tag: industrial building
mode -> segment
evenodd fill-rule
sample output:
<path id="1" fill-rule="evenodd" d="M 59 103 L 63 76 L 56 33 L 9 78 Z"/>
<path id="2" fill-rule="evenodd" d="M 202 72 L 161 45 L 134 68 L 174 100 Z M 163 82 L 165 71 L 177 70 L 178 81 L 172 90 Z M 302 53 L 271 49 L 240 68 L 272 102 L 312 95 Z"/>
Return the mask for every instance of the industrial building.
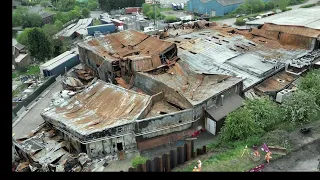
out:
<path id="1" fill-rule="evenodd" d="M 234 11 L 238 6 L 244 2 L 244 0 L 189 0 L 187 3 L 187 7 L 189 12 L 206 15 L 213 16 L 223 16 L 228 13 Z"/>
<path id="2" fill-rule="evenodd" d="M 87 27 L 93 25 L 93 18 L 87 18 L 85 19 L 80 19 L 76 22 L 78 23 L 74 23 L 68 26 L 58 33 L 57 32 L 56 37 L 60 38 L 61 39 L 73 40 L 75 38 L 80 36 L 84 36 L 87 35 Z"/>
<path id="3" fill-rule="evenodd" d="M 213 134 L 218 133 L 223 123 L 223 118 L 230 112 L 241 106 L 242 102 L 243 79 L 239 77 L 199 73 L 194 71 L 187 66 L 183 59 L 178 60 L 176 44 L 162 40 L 134 31 L 124 31 L 119 33 L 111 34 L 79 43 L 80 60 L 84 66 L 101 79 L 95 82 L 85 90 L 64 103 L 41 113 L 46 122 L 63 134 L 72 138 L 76 147 L 83 152 L 88 153 L 89 157 L 99 157 L 105 154 L 116 153 L 122 151 L 129 153 L 133 148 L 141 151 L 159 146 L 190 136 L 199 125 L 204 126 Z"/>
<path id="4" fill-rule="evenodd" d="M 40 71 L 44 77 L 51 76 L 58 76 L 64 74 L 66 70 L 69 70 L 76 65 L 79 64 L 79 56 L 77 52 L 73 51 L 67 51 L 41 65 L 40 66 Z"/>

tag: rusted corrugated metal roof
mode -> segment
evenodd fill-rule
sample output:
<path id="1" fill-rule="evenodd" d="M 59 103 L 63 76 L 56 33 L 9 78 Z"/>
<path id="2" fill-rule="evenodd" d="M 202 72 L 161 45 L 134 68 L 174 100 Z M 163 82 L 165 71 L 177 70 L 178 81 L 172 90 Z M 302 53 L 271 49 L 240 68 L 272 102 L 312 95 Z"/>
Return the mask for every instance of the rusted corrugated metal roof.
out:
<path id="1" fill-rule="evenodd" d="M 289 85 L 295 80 L 299 77 L 298 76 L 291 74 L 288 73 L 284 71 L 281 72 L 265 80 L 261 83 L 254 88 L 264 93 L 267 92 L 276 92 L 280 91 L 284 88 Z"/>
<path id="2" fill-rule="evenodd" d="M 128 30 L 126 31 L 122 31 L 118 33 L 112 34 L 110 35 L 112 36 L 116 39 L 122 44 L 125 46 L 134 46 L 138 44 L 144 40 L 149 37 L 149 36 L 143 33 L 138 32 L 133 30 Z"/>
<path id="3" fill-rule="evenodd" d="M 106 83 L 100 80 L 94 83 L 94 84 L 65 103 L 65 106 L 61 107 L 57 107 L 43 113 L 41 114 L 44 116 L 54 120 L 60 125 L 77 132 L 83 135 L 87 135 L 96 132 L 117 126 L 129 123 L 138 118 L 138 117 L 150 102 L 151 96 L 134 92 L 112 84 Z"/>
<path id="4" fill-rule="evenodd" d="M 127 58 L 130 60 L 132 60 L 132 66 L 134 71 L 141 72 L 141 71 L 143 72 L 152 70 L 162 65 L 159 56 L 155 55 L 151 56 L 142 56 L 136 55 L 138 56 L 128 56 Z"/>
<path id="5" fill-rule="evenodd" d="M 173 70 L 177 73 L 166 73 L 154 75 L 146 73 L 141 73 L 165 84 L 171 88 L 175 90 L 185 97 L 191 104 L 196 105 L 202 102 L 207 99 L 212 97 L 216 95 L 242 81 L 242 78 L 235 77 L 223 75 L 210 75 L 196 74 L 189 72 L 187 72 L 185 68 L 183 70 L 180 66 L 178 61 L 175 65 L 176 66 Z"/>
<path id="6" fill-rule="evenodd" d="M 276 31 L 291 34 L 299 35 L 303 36 L 316 38 L 320 36 L 320 30 L 313 29 L 305 27 L 293 26 L 278 25 L 272 24 L 264 24 L 262 28 L 262 29 L 272 31 Z"/>
<path id="7" fill-rule="evenodd" d="M 143 54 L 159 54 L 164 51 L 171 47 L 171 46 L 175 46 L 175 44 L 158 39 L 154 37 L 150 37 L 146 39 L 139 44 L 137 46 L 138 50 L 139 48 L 141 52 Z"/>

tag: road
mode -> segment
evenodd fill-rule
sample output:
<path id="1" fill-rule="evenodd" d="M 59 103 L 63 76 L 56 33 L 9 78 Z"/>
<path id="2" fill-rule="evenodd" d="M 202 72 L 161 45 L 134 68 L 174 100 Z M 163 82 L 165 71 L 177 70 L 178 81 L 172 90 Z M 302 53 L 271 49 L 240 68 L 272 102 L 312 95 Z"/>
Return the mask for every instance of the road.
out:
<path id="1" fill-rule="evenodd" d="M 44 109 L 48 107 L 51 101 L 52 94 L 56 92 L 62 91 L 62 87 L 60 83 L 56 82 L 53 84 L 42 93 L 38 98 L 42 97 L 44 94 L 44 97 L 38 100 L 34 106 L 30 109 L 24 117 L 22 117 L 20 121 L 16 120 L 20 122 L 16 122 L 13 124 L 17 124 L 12 128 L 12 133 L 16 133 L 15 134 L 14 138 L 19 138 L 24 136 L 28 134 L 33 130 L 37 128 L 38 126 L 44 122 L 44 121 L 40 114 Z M 29 104 L 32 106 L 33 103 Z M 49 91 L 49 92 L 46 91 L 50 90 Z"/>
<path id="2" fill-rule="evenodd" d="M 103 11 L 90 11 L 90 17 L 92 18 L 99 19 L 99 15 L 105 12 Z"/>
<path id="3" fill-rule="evenodd" d="M 315 171 L 319 162 L 317 161 L 320 157 L 320 140 L 318 140 L 318 141 L 310 145 L 304 147 L 300 149 L 300 150 L 282 158 L 282 159 L 277 160 L 274 162 L 271 161 L 269 165 L 266 165 L 265 169 L 263 170 L 264 172 L 277 171 Z"/>
<path id="4" fill-rule="evenodd" d="M 236 18 L 228 18 L 230 19 L 219 20 L 216 22 L 220 22 L 224 24 L 230 25 L 236 28 L 239 28 L 243 27 L 242 28 L 246 26 L 238 26 L 234 25 L 234 23 L 236 20 Z M 310 4 L 318 2 L 320 0 L 310 0 L 308 1 L 307 1 L 304 3 L 297 5 L 289 6 L 289 8 L 296 9 L 300 8 L 300 6 L 308 4 Z"/>

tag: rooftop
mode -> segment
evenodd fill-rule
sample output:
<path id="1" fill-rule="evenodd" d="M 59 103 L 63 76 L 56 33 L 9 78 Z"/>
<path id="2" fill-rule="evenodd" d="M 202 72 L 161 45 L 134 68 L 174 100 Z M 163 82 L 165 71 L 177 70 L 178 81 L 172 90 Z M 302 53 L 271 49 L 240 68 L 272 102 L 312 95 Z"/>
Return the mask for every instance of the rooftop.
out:
<path id="1" fill-rule="evenodd" d="M 212 75 L 196 74 L 188 71 L 186 66 L 180 60 L 166 73 L 160 74 L 140 73 L 165 84 L 176 91 L 188 100 L 192 105 L 196 105 L 220 93 L 238 83 L 244 80 L 243 79 L 236 77 L 224 75 Z"/>
<path id="2" fill-rule="evenodd" d="M 102 57 L 103 57 L 109 61 L 114 61 L 119 60 L 119 57 L 133 56 L 137 55 L 138 56 L 158 54 L 158 55 L 162 52 L 171 47 L 175 44 L 168 42 L 164 41 L 147 35 L 143 33 L 131 30 L 126 31 L 122 31 L 118 33 L 109 34 L 105 36 L 92 39 L 82 42 L 78 44 L 79 46 L 92 51 L 94 53 Z"/>
<path id="3" fill-rule="evenodd" d="M 60 63 L 62 61 L 70 59 L 70 57 L 76 56 L 78 54 L 76 54 L 72 51 L 67 51 L 54 58 L 46 62 L 40 66 L 42 69 L 46 68 L 55 67 L 55 64 Z"/>
<path id="4" fill-rule="evenodd" d="M 42 113 L 43 116 L 50 118 L 53 122 L 53 124 L 57 124 L 61 127 L 65 127 L 85 136 L 96 132 L 100 132 L 107 129 L 123 125 L 130 123 L 139 118 L 139 117 L 151 101 L 151 96 L 139 93 L 111 84 L 98 80 L 88 88 L 73 97 L 64 103 L 59 107 L 53 108 Z"/>
<path id="5" fill-rule="evenodd" d="M 15 62 L 19 63 L 20 62 L 29 54 L 19 54 L 19 55 L 15 60 Z"/>
<path id="6" fill-rule="evenodd" d="M 319 14 L 320 10 L 320 6 L 314 6 L 316 7 L 308 8 L 301 8 L 288 11 L 280 13 L 267 17 L 248 22 L 245 24 L 252 25 L 261 25 L 265 23 L 269 23 L 279 25 L 297 26 L 310 28 L 320 30 L 320 18 Z"/>
<path id="7" fill-rule="evenodd" d="M 305 50 L 287 50 L 280 47 L 282 45 L 271 48 L 265 46 L 267 45 L 272 45 L 272 43 L 265 44 L 261 39 L 261 42 L 255 39 L 251 39 L 237 33 L 233 34 L 217 29 L 206 29 L 168 39 L 167 41 L 174 42 L 178 45 L 178 56 L 183 60 L 182 63 L 187 63 L 190 69 L 198 73 L 215 74 L 240 77 L 244 79 L 244 89 L 248 88 L 264 79 L 264 78 L 277 70 L 275 68 L 279 62 L 284 63 L 305 53 Z"/>
<path id="8" fill-rule="evenodd" d="M 67 27 L 62 31 L 57 34 L 57 36 L 69 37 L 73 35 L 76 31 L 78 31 L 82 29 L 83 29 L 87 30 L 86 29 L 91 23 L 92 25 L 93 19 L 94 18 L 88 18 L 84 19 L 79 19 L 77 23 L 72 24 Z"/>

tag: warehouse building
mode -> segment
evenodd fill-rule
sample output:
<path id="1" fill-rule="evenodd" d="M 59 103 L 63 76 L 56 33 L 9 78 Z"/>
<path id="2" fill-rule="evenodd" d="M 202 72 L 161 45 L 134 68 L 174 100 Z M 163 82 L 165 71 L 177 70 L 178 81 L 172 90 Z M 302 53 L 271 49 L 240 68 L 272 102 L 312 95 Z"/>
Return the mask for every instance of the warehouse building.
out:
<path id="1" fill-rule="evenodd" d="M 279 40 L 281 44 L 286 45 L 290 45 L 297 46 L 304 49 L 311 50 L 320 49 L 320 15 L 319 17 L 320 7 L 318 6 L 310 8 L 301 8 L 277 14 L 264 18 L 245 23 L 248 28 L 252 28 L 252 33 L 257 36 L 261 36 L 266 38 L 271 39 Z"/>
<path id="2" fill-rule="evenodd" d="M 106 154 L 111 154 L 123 152 L 127 154 L 132 150 L 137 149 L 141 151 L 156 147 L 188 137 L 200 126 L 205 127 L 213 134 L 217 134 L 222 126 L 224 117 L 229 113 L 242 105 L 243 78 L 226 75 L 203 74 L 195 72 L 181 61 L 177 61 L 177 48 L 175 44 L 165 41 L 134 31 L 124 31 L 85 41 L 79 44 L 80 59 L 82 64 L 100 79 L 89 87 L 61 105 L 41 113 L 44 120 L 62 133 L 75 141 L 73 144 L 91 157 L 100 157 Z M 115 72 L 111 72 L 112 68 L 119 69 Z M 105 81 L 114 83 L 106 83 Z"/>
<path id="3" fill-rule="evenodd" d="M 238 6 L 244 2 L 244 0 L 189 0 L 187 4 L 188 10 L 190 12 L 196 13 L 199 14 L 205 14 L 211 16 L 223 16 L 228 13 L 234 11 Z"/>

